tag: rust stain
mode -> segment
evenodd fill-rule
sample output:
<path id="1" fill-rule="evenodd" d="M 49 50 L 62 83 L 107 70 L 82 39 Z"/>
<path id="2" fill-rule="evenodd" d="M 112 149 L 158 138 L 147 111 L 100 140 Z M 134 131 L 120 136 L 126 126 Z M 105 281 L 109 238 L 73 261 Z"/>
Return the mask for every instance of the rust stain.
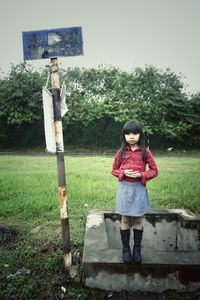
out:
<path id="1" fill-rule="evenodd" d="M 57 151 L 62 151 L 64 150 L 63 139 L 62 121 L 56 121 L 54 122 L 55 132 L 55 138 L 57 147 Z"/>
<path id="2" fill-rule="evenodd" d="M 59 187 L 58 190 L 59 188 L 60 202 L 60 207 L 63 207 L 63 205 L 66 200 L 66 188 L 64 187 Z"/>
<path id="3" fill-rule="evenodd" d="M 59 188 L 60 204 L 60 210 L 61 218 L 68 218 L 68 210 L 67 203 L 68 201 L 67 196 L 67 192 L 66 187 L 59 187 L 58 190 Z"/>
<path id="4" fill-rule="evenodd" d="M 66 268 L 70 268 L 72 264 L 72 259 L 71 252 L 69 253 L 65 253 L 64 256 L 64 267 Z"/>
<path id="5" fill-rule="evenodd" d="M 59 88 L 59 81 L 58 66 L 58 62 L 57 58 L 52 58 L 51 61 L 51 82 L 52 88 Z"/>
<path id="6" fill-rule="evenodd" d="M 55 133 L 56 139 L 58 142 L 61 138 L 62 132 L 62 121 L 58 120 L 60 121 L 56 121 L 54 122 L 55 128 Z"/>

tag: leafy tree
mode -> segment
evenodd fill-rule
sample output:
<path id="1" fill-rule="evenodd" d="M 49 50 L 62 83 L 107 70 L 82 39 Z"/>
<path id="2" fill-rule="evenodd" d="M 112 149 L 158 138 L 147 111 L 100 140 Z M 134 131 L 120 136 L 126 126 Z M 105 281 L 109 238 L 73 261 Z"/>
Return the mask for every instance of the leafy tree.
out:
<path id="1" fill-rule="evenodd" d="M 29 141 L 33 140 L 33 137 L 31 135 L 31 131 L 34 126 L 34 124 L 41 132 L 40 128 L 43 128 L 43 120 L 42 97 L 41 88 L 43 84 L 43 76 L 38 73 L 33 71 L 30 66 L 25 63 L 16 66 L 12 65 L 9 75 L 0 80 L 0 101 L 1 109 L 0 113 L 1 127 L 1 137 L 5 138 L 8 134 L 9 138 L 5 140 L 12 140 L 14 144 L 23 140 L 22 136 L 19 140 L 20 135 L 26 135 L 25 139 L 29 136 Z"/>
<path id="2" fill-rule="evenodd" d="M 184 87 L 180 77 L 169 69 L 163 71 L 149 65 L 144 68 L 137 68 L 131 73 L 125 72 L 113 67 L 105 68 L 101 66 L 97 69 L 71 68 L 66 70 L 60 69 L 60 81 L 65 80 L 67 87 L 67 102 L 69 111 L 63 119 L 63 124 L 65 140 L 71 144 L 78 142 L 74 137 L 81 133 L 81 140 L 84 145 L 92 145 L 94 136 L 96 145 L 107 145 L 115 146 L 119 139 L 119 130 L 126 121 L 132 119 L 139 119 L 149 140 L 155 137 L 169 140 L 175 143 L 182 143 L 192 135 L 191 144 L 199 145 L 199 132 L 196 128 L 200 128 L 199 111 L 200 94 L 193 95 L 190 100 L 183 91 Z M 0 117 L 0 138 L 3 143 L 8 143 L 13 139 L 13 144 L 28 145 L 40 145 L 44 142 L 42 96 L 42 87 L 46 81 L 47 73 L 46 69 L 41 72 L 34 71 L 28 64 L 24 63 L 13 67 L 8 75 L 0 80 L 0 102 L 1 106 Z"/>
<path id="3" fill-rule="evenodd" d="M 16 66 L 12 66 L 11 71 L 8 77 L 0 81 L 0 93 L 1 109 L 0 116 L 5 120 L 7 124 L 16 125 L 20 125 L 23 123 L 32 123 L 36 121 L 41 120 L 42 116 L 41 88 L 43 84 L 43 80 L 37 72 L 33 72 L 31 68 L 27 67 L 28 66 L 24 63 Z"/>
<path id="4" fill-rule="evenodd" d="M 80 70 L 79 68 L 68 70 L 66 74 L 70 96 L 68 102 L 70 110 L 66 120 L 68 124 L 72 121 L 77 121 L 86 126 L 102 118 L 106 120 L 102 129 L 106 130 L 106 126 L 109 126 L 111 120 L 122 125 L 127 120 L 136 118 L 140 120 L 149 139 L 152 135 L 160 135 L 171 140 L 182 142 L 187 135 L 192 126 L 191 120 L 192 112 L 191 104 L 183 91 L 184 86 L 181 80 L 181 76 L 178 76 L 169 69 L 163 72 L 152 66 L 146 66 L 145 69 L 138 68 L 132 73 L 123 72 L 115 68 L 84 69 Z"/>
<path id="5" fill-rule="evenodd" d="M 189 131 L 188 138 L 188 142 L 191 146 L 193 145 L 197 147 L 199 147 L 200 145 L 200 92 L 193 95 L 192 96 L 190 100 L 190 102 L 192 109 L 192 116 L 190 120 L 190 121 L 192 124 L 192 126 Z"/>

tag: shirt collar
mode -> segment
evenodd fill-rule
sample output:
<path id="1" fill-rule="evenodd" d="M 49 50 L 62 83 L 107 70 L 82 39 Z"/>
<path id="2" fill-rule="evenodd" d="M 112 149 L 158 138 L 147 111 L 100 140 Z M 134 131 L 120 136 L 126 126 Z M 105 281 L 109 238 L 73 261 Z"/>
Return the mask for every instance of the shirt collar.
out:
<path id="1" fill-rule="evenodd" d="M 130 145 L 127 145 L 126 148 L 126 150 L 131 151 L 132 151 Z M 134 151 L 141 150 L 141 147 L 139 146 L 137 146 L 137 149 L 136 147 Z"/>

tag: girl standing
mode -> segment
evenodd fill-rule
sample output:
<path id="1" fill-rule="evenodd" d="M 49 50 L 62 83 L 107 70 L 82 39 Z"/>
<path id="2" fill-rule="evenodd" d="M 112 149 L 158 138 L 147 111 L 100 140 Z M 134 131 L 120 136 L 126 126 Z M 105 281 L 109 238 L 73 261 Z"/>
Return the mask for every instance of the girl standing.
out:
<path id="1" fill-rule="evenodd" d="M 146 149 L 143 131 L 139 122 L 135 120 L 129 121 L 123 126 L 121 139 L 122 141 L 121 146 L 115 156 L 113 165 L 112 174 L 117 177 L 119 182 L 116 199 L 116 213 L 121 215 L 120 231 L 123 248 L 122 250 L 123 260 L 125 263 L 129 263 L 133 262 L 138 263 L 142 263 L 141 250 L 141 244 L 143 232 L 142 217 L 150 208 L 150 203 L 148 193 L 145 186 L 147 181 L 157 176 L 158 174 L 157 166 L 149 149 Z M 129 246 L 130 234 L 130 226 L 133 226 L 134 245 L 132 254 Z M 146 172 L 146 165 L 150 168 Z"/>

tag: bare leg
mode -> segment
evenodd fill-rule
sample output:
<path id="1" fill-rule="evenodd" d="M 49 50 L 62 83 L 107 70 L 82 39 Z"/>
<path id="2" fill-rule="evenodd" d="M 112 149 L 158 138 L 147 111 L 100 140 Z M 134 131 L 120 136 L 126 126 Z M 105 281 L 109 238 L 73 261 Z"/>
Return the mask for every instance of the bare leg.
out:
<path id="1" fill-rule="evenodd" d="M 143 229 L 142 218 L 143 217 L 131 217 L 131 225 L 135 228 L 133 229 L 142 230 Z"/>
<path id="2" fill-rule="evenodd" d="M 125 230 L 130 229 L 131 217 L 122 215 L 121 219 L 121 223 L 120 226 L 122 230 Z"/>

